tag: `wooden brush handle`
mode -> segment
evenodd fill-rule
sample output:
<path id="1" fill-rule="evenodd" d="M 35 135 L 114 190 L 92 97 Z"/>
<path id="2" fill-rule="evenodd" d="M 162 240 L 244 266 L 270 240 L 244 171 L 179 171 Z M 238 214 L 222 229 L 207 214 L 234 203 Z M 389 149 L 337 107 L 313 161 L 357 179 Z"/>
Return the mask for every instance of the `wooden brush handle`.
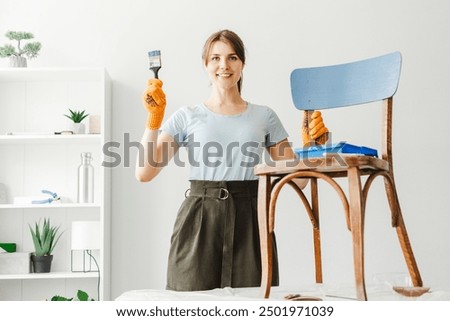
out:
<path id="1" fill-rule="evenodd" d="M 309 124 L 311 123 L 312 119 L 312 115 L 314 111 L 315 110 L 307 110 L 306 112 L 305 119 L 308 136 L 310 137 L 311 140 L 311 138 Z"/>
<path id="2" fill-rule="evenodd" d="M 311 121 L 311 116 L 313 111 L 307 111 L 305 110 L 303 115 L 303 119 L 301 127 L 301 133 L 303 145 L 304 146 L 306 147 L 311 145 L 311 139 L 310 134 L 309 125 Z"/>

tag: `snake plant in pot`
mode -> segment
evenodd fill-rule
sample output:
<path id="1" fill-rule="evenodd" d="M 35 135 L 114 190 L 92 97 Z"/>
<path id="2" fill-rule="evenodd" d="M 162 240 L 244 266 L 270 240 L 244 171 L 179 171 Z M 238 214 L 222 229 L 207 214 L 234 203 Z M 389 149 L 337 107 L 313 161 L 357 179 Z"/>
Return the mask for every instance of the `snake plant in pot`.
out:
<path id="1" fill-rule="evenodd" d="M 52 253 L 62 234 L 63 233 L 58 233 L 59 227 L 52 226 L 49 219 L 44 219 L 42 226 L 40 222 L 35 222 L 34 229 L 30 224 L 29 226 L 35 250 L 35 251 L 31 256 L 31 260 L 33 264 L 33 271 L 36 273 L 43 273 L 50 272 L 51 268 L 51 264 L 53 257 Z"/>

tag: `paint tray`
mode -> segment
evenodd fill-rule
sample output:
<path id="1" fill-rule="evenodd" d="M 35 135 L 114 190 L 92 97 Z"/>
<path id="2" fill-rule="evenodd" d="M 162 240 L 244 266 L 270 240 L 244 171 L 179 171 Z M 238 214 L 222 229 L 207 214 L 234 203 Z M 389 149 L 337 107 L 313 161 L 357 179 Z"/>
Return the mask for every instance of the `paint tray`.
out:
<path id="1" fill-rule="evenodd" d="M 370 156 L 378 157 L 378 153 L 377 150 L 368 147 L 362 146 L 357 146 L 349 144 L 344 142 L 340 142 L 340 143 L 332 145 L 320 146 L 315 146 L 304 148 L 298 148 L 294 149 L 294 151 L 300 159 L 303 158 L 313 158 L 322 157 L 328 154 L 342 153 L 345 154 L 354 154 Z"/>

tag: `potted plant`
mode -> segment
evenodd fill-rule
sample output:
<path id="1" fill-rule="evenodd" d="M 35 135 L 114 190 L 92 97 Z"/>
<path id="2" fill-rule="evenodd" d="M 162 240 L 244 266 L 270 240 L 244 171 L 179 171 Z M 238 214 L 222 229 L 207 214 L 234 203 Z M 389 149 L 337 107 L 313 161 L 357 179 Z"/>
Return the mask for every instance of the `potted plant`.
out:
<path id="1" fill-rule="evenodd" d="M 77 297 L 78 301 L 95 301 L 93 298 L 89 297 L 89 295 L 85 292 L 81 290 L 78 290 L 77 293 Z M 56 295 L 52 297 L 50 301 L 73 301 L 74 299 L 75 298 L 71 298 L 65 297 L 58 295 Z"/>
<path id="2" fill-rule="evenodd" d="M 85 132 L 85 128 L 83 123 L 81 122 L 90 114 L 87 114 L 85 110 L 81 111 L 78 111 L 69 109 L 70 115 L 65 114 L 63 115 L 73 121 L 73 126 L 72 130 L 74 134 L 84 134 Z"/>
<path id="3" fill-rule="evenodd" d="M 11 67 L 27 67 L 27 61 L 24 55 L 31 59 L 37 56 L 41 48 L 41 42 L 30 42 L 21 47 L 21 40 L 27 40 L 35 38 L 32 33 L 26 32 L 8 31 L 5 35 L 8 39 L 17 41 L 17 49 L 13 46 L 9 44 L 0 47 L 0 57 L 9 57 Z"/>
<path id="4" fill-rule="evenodd" d="M 30 224 L 29 226 L 35 250 L 35 251 L 31 256 L 31 260 L 33 264 L 33 269 L 35 273 L 43 273 L 50 272 L 51 268 L 51 264 L 53 257 L 52 253 L 62 234 L 63 233 L 58 233 L 59 227 L 52 226 L 49 219 L 44 219 L 43 225 L 41 227 L 40 221 L 35 223 L 34 229 Z"/>

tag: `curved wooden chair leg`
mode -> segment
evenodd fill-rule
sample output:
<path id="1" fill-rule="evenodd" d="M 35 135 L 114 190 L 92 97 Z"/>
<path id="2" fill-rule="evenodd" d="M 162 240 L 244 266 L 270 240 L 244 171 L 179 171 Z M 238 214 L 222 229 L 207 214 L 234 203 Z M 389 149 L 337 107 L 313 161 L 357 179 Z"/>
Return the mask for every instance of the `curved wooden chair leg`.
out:
<path id="1" fill-rule="evenodd" d="M 314 216 L 316 223 L 316 227 L 313 227 L 313 240 L 314 246 L 315 268 L 315 273 L 316 283 L 322 283 L 323 281 L 322 269 L 321 250 L 320 224 L 319 221 L 319 212 L 318 191 L 317 178 L 311 178 L 311 202 L 312 212 Z"/>
<path id="2" fill-rule="evenodd" d="M 321 241 L 319 219 L 318 191 L 317 178 L 315 177 L 311 177 L 310 183 L 311 185 L 311 204 L 307 199 L 301 189 L 291 180 L 288 181 L 288 183 L 297 193 L 297 194 L 301 199 L 309 217 L 311 221 L 312 225 L 313 236 L 313 240 L 315 263 L 315 277 L 316 283 L 323 283 L 322 271 L 321 248 Z M 270 210 L 272 214 L 274 211 L 275 202 L 272 202 Z M 274 227 L 271 227 L 270 220 L 269 221 L 269 230 L 272 231 Z"/>
<path id="3" fill-rule="evenodd" d="M 268 298 L 270 294 L 272 278 L 272 239 L 269 232 L 268 221 L 268 206 L 270 194 L 270 181 L 267 175 L 261 175 L 259 179 L 258 196 L 258 221 L 260 241 L 261 263 L 261 267 L 262 271 L 261 276 L 261 283 L 260 287 L 264 298 Z"/>
<path id="4" fill-rule="evenodd" d="M 262 266 L 262 272 L 261 285 L 260 285 L 262 292 L 262 296 L 265 298 L 269 298 L 271 289 L 272 281 L 272 258 L 273 254 L 272 249 L 272 238 L 270 234 L 267 239 L 267 250 L 265 253 L 261 253 L 261 259 L 263 263 Z"/>
<path id="5" fill-rule="evenodd" d="M 313 232 L 314 249 L 315 261 L 315 273 L 316 283 L 323 283 L 322 267 L 321 252 L 321 246 L 320 229 L 314 227 Z"/>
<path id="6" fill-rule="evenodd" d="M 274 232 L 275 217 L 275 208 L 278 196 L 281 189 L 287 182 L 292 186 L 299 196 L 304 204 L 313 226 L 313 236 L 315 260 L 316 280 L 317 283 L 323 283 L 322 272 L 321 247 L 320 235 L 319 212 L 317 181 L 319 178 L 330 184 L 334 188 L 341 200 L 346 214 L 347 226 L 350 231 L 350 223 L 349 206 L 347 198 L 341 187 L 330 177 L 323 173 L 307 171 L 298 171 L 285 176 L 281 179 L 273 181 L 277 183 L 272 186 L 271 195 L 267 200 L 268 204 L 264 210 L 266 212 L 268 206 L 268 223 L 269 233 Z M 311 179 L 311 206 L 303 193 L 292 180 L 299 177 Z M 262 224 L 266 224 L 264 221 Z"/>
<path id="7" fill-rule="evenodd" d="M 348 170 L 349 189 L 350 211 L 350 220 L 353 245 L 354 266 L 355 274 L 356 291 L 358 300 L 367 300 L 367 296 L 365 284 L 364 257 L 364 209 L 363 204 L 365 203 L 362 198 L 361 182 L 358 168 L 354 167 Z"/>
<path id="8" fill-rule="evenodd" d="M 386 176 L 385 174 L 384 178 L 385 184 L 385 188 L 388 199 L 390 205 L 392 216 L 392 224 L 396 229 L 400 244 L 406 263 L 412 282 L 414 286 L 422 286 L 423 284 L 420 274 L 413 252 L 409 239 L 406 228 L 403 218 L 401 209 L 400 204 L 397 193 L 394 179 L 392 175 Z"/>
<path id="9" fill-rule="evenodd" d="M 412 282 L 414 286 L 422 286 L 423 284 L 417 264 L 414 256 L 405 225 L 400 211 L 398 217 L 398 226 L 396 227 L 397 233 L 403 253 L 408 269 Z"/>

